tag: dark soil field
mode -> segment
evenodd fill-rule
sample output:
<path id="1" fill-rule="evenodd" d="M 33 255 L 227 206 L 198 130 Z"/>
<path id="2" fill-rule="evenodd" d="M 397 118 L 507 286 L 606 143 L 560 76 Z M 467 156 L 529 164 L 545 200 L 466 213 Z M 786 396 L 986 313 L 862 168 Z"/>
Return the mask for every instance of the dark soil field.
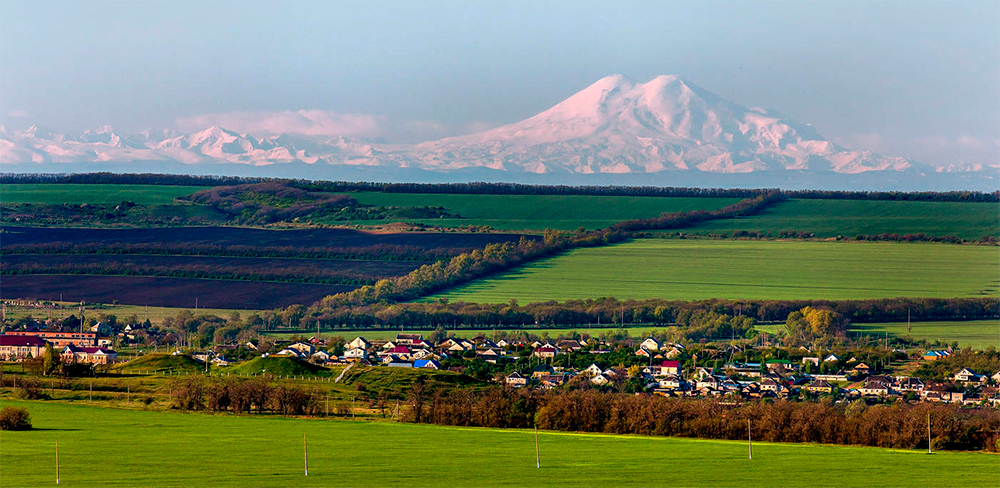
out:
<path id="1" fill-rule="evenodd" d="M 410 246 L 431 249 L 443 248 L 461 250 L 469 250 L 482 247 L 493 242 L 517 242 L 522 236 L 518 234 L 434 233 L 370 233 L 347 229 L 317 229 L 271 230 L 229 227 L 188 227 L 166 228 L 111 229 L 14 227 L 4 227 L 0 236 L 0 244 L 8 245 L 62 242 L 77 244 L 99 244 L 142 243 L 180 245 L 215 245 L 224 246 L 237 245 L 297 247 L 307 248 L 324 247 L 361 247 L 383 245 Z"/>
<path id="2" fill-rule="evenodd" d="M 270 258 L 195 256 L 104 254 L 52 254 L 22 255 L 14 254 L 1 257 L 4 270 L 17 270 L 21 272 L 67 272 L 71 269 L 80 270 L 109 270 L 108 275 L 119 269 L 124 275 L 127 270 L 159 270 L 160 274 L 172 270 L 188 273 L 202 273 L 206 276 L 216 273 L 225 273 L 235 275 L 282 276 L 292 281 L 308 281 L 315 278 L 366 280 L 373 280 L 406 274 L 427 262 L 413 261 L 367 260 L 338 260 Z M 132 272 L 128 274 L 145 274 Z"/>
<path id="3" fill-rule="evenodd" d="M 260 309 L 268 309 L 288 306 L 294 304 L 310 304 L 328 295 L 351 290 L 352 286 L 306 284 L 148 277 L 139 277 L 60 275 L 3 275 L 0 290 L 0 299 L 33 298 L 50 300 L 81 301 L 107 303 L 114 301 L 130 304 L 169 307 L 194 307 L 196 297 L 200 308 Z"/>

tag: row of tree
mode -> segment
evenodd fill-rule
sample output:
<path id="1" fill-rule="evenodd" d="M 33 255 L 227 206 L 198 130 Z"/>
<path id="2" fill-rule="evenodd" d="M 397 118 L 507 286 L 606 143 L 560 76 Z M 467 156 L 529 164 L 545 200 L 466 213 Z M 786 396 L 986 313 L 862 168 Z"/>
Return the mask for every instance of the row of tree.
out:
<path id="1" fill-rule="evenodd" d="M 199 376 L 191 376 L 176 381 L 170 386 L 173 400 L 173 407 L 186 410 L 209 410 L 218 412 L 229 411 L 248 414 L 253 413 L 275 412 L 284 415 L 320 415 L 322 410 L 313 393 L 294 387 L 284 385 L 272 386 L 262 378 L 238 379 L 222 377 L 209 379 Z"/>
<path id="2" fill-rule="evenodd" d="M 773 189 L 734 189 L 633 186 L 581 186 L 478 182 L 462 183 L 397 183 L 326 181 L 276 178 L 155 174 L 124 174 L 102 173 L 66 174 L 7 174 L 0 174 L 0 184 L 17 183 L 135 184 L 205 186 L 227 186 L 252 184 L 266 182 L 288 182 L 303 189 L 328 192 L 351 192 L 372 191 L 394 193 L 508 194 L 525 195 L 591 195 L 614 196 L 688 197 L 710 197 L 747 198 L 771 191 Z M 1000 202 L 1000 191 L 989 193 L 970 191 L 936 191 L 914 192 L 889 191 L 805 190 L 783 192 L 790 198 L 869 200 L 988 202 Z"/>
<path id="3" fill-rule="evenodd" d="M 712 313 L 733 317 L 747 317 L 763 323 L 785 322 L 790 314 L 808 307 L 832 311 L 852 322 L 870 323 L 875 322 L 949 320 L 975 320 L 1000 318 L 1000 301 L 995 298 L 951 298 L 947 299 L 909 298 L 832 301 L 828 300 L 733 300 L 715 299 L 690 302 L 664 299 L 620 300 L 613 298 L 540 302 L 522 305 L 514 301 L 496 304 L 440 301 L 423 303 L 372 303 L 364 305 L 350 305 L 328 298 L 305 309 L 297 326 L 308 329 L 319 325 L 325 328 L 409 328 L 432 329 L 438 326 L 487 329 L 641 325 L 690 325 L 691 317 Z"/>
<path id="4" fill-rule="evenodd" d="M 931 441 L 935 449 L 977 450 L 998 451 L 1000 411 L 992 409 L 964 409 L 959 406 L 899 403 L 869 406 L 862 401 L 836 404 L 829 402 L 756 401 L 739 404 L 727 404 L 708 399 L 679 399 L 656 396 L 601 392 L 596 390 L 550 391 L 504 389 L 500 387 L 457 390 L 433 390 L 416 386 L 409 393 L 405 420 L 437 424 L 502 428 L 538 428 L 562 431 L 690 437 L 717 439 L 746 440 L 750 421 L 754 441 L 777 442 L 843 444 L 906 449 L 927 448 L 927 419 L 930 415 Z"/>

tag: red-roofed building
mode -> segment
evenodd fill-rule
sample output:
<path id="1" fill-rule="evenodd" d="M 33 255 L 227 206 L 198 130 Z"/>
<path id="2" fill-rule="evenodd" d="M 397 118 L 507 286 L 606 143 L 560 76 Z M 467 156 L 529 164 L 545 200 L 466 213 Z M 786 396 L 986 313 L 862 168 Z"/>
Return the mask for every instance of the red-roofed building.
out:
<path id="1" fill-rule="evenodd" d="M 93 364 L 107 364 L 115 361 L 117 357 L 117 353 L 113 350 L 101 347 L 80 347 L 72 345 L 67 345 L 62 351 L 61 355 L 64 362 L 75 362 Z"/>
<path id="2" fill-rule="evenodd" d="M 661 374 L 665 375 L 670 374 L 681 375 L 681 368 L 679 360 L 666 360 L 662 362 L 661 369 Z"/>
<path id="3" fill-rule="evenodd" d="M 25 331 L 10 331 L 5 334 L 17 336 L 37 336 L 58 347 L 69 345 L 86 346 L 97 346 L 97 334 L 92 332 L 62 332 L 40 331 L 31 332 Z"/>
<path id="4" fill-rule="evenodd" d="M 43 339 L 37 336 L 17 335 L 0 335 L 0 359 L 12 361 L 23 361 L 24 359 L 40 357 L 48 343 Z"/>

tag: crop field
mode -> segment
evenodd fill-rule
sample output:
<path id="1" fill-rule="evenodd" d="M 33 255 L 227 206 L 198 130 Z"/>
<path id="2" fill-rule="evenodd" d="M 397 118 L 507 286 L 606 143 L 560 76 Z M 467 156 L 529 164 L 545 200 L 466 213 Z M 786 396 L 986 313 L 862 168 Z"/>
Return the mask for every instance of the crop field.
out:
<path id="1" fill-rule="evenodd" d="M 29 203 L 34 204 L 116 204 L 127 200 L 137 204 L 172 204 L 175 197 L 191 194 L 206 187 L 196 186 L 138 185 L 55 184 L 5 184 L 0 192 L 0 203 L 7 204 Z"/>
<path id="2" fill-rule="evenodd" d="M 538 432 L 540 468 L 536 468 L 535 437 L 532 431 L 447 427 L 386 422 L 255 417 L 115 409 L 41 402 L 3 401 L 3 405 L 28 407 L 36 431 L 0 432 L 1 487 L 39 487 L 55 483 L 55 442 L 59 444 L 60 484 L 83 487 L 146 486 L 389 486 L 472 486 L 647 486 L 668 479 L 673 486 L 738 487 L 910 486 L 932 478 L 936 486 L 990 486 L 997 480 L 997 456 L 979 453 L 945 452 L 927 456 L 926 452 L 854 447 L 755 443 L 753 460 L 747 460 L 747 446 L 744 442 L 549 432 Z M 94 470 L 94 452 L 105 452 L 111 446 L 125 455 Z M 696 471 L 679 477 L 676 466 L 698 466 Z M 308 444 L 308 476 L 304 476 L 304 433 Z M 385 448 L 384 440 L 392 438 L 392 449 Z M 886 466 L 907 466 L 903 472 Z"/>
<path id="3" fill-rule="evenodd" d="M 657 298 L 687 300 L 714 298 L 739 299 L 857 299 L 903 297 L 957 297 L 1000 296 L 1000 285 L 996 271 L 1000 266 L 1000 255 L 996 247 L 936 244 L 865 243 L 845 242 L 664 240 L 650 239 L 633 241 L 612 246 L 578 249 L 434 295 L 427 300 L 446 298 L 455 301 L 500 303 L 515 299 L 522 303 L 612 296 L 621 299 Z"/>
<path id="4" fill-rule="evenodd" d="M 75 268 L 119 270 L 130 269 L 178 270 L 193 273 L 202 273 L 207 276 L 217 273 L 230 273 L 234 275 L 258 275 L 283 277 L 290 281 L 305 281 L 327 279 L 327 283 L 336 283 L 340 280 L 373 280 L 405 274 L 428 262 L 414 261 L 308 259 L 284 258 L 262 258 L 215 256 L 196 256 L 101 254 L 40 254 L 36 255 L 3 255 L 3 269 L 16 269 L 28 272 L 34 269 L 54 270 Z"/>
<path id="5" fill-rule="evenodd" d="M 347 229 L 317 229 L 271 230 L 231 227 L 195 227 L 128 229 L 42 228 L 34 227 L 12 228 L 3 228 L 3 245 L 63 242 L 77 244 L 141 244 L 247 246 L 303 248 L 344 248 L 378 246 L 405 246 L 432 249 L 440 248 L 462 250 L 481 248 L 492 242 L 517 242 L 522 236 L 518 234 L 445 233 L 370 233 Z"/>
<path id="6" fill-rule="evenodd" d="M 909 234 L 924 233 L 930 236 L 953 236 L 969 239 L 977 239 L 989 235 L 1000 236 L 1000 204 L 994 203 L 840 200 L 809 199 L 792 199 L 762 210 L 761 214 L 740 218 L 709 221 L 690 228 L 686 232 L 698 234 L 730 232 L 736 230 L 761 231 L 773 234 L 782 231 L 792 230 L 812 232 L 818 237 L 844 236 L 850 238 L 859 234 L 872 235 L 887 233 Z"/>
<path id="7" fill-rule="evenodd" d="M 852 333 L 877 334 L 887 333 L 891 336 L 900 337 L 908 337 L 932 341 L 936 340 L 948 343 L 957 341 L 960 347 L 972 347 L 978 349 L 985 349 L 991 347 L 1000 349 L 1000 320 L 978 320 L 976 321 L 954 321 L 912 322 L 908 327 L 906 322 L 896 323 L 852 324 L 851 329 Z"/>
<path id="8" fill-rule="evenodd" d="M 119 304 L 103 304 L 97 305 L 88 305 L 87 310 L 88 315 L 106 314 L 113 315 L 122 320 L 134 314 L 139 320 L 149 319 L 153 324 L 161 324 L 165 318 L 174 316 L 180 312 L 186 310 L 193 313 L 215 315 L 221 317 L 226 317 L 235 312 L 245 316 L 249 313 L 259 312 L 259 310 L 241 309 L 216 309 L 200 307 L 196 310 L 192 307 L 165 307 Z M 53 301 L 54 307 L 48 308 L 8 305 L 6 312 L 7 319 L 17 320 L 27 316 L 45 319 L 50 317 L 60 319 L 72 314 L 78 314 L 79 301 L 75 302 L 63 302 Z"/>
<path id="9" fill-rule="evenodd" d="M 444 207 L 449 213 L 461 215 L 462 219 L 401 219 L 410 222 L 449 227 L 475 225 L 479 226 L 486 225 L 498 230 L 542 230 L 546 229 L 573 230 L 583 227 L 589 229 L 603 228 L 622 220 L 654 217 L 664 212 L 675 212 L 697 210 L 714 210 L 739 201 L 739 198 L 592 196 L 570 195 L 487 195 L 465 194 L 422 194 L 363 192 L 349 194 L 361 203 L 379 206 L 418 207 Z"/>
<path id="10" fill-rule="evenodd" d="M 310 304 L 326 296 L 356 288 L 352 285 L 340 285 L 268 282 L 134 276 L 54 275 L 3 275 L 3 285 L 0 289 L 0 299 L 27 298 L 45 300 L 81 301 L 100 303 L 120 303 L 158 307 L 202 308 L 229 309 L 269 309 L 288 306 L 294 304 Z"/>

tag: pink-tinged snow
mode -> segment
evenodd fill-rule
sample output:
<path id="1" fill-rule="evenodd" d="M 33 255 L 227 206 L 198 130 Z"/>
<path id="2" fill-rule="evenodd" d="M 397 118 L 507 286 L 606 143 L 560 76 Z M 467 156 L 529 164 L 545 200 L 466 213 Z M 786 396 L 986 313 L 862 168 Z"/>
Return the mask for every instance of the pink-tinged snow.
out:
<path id="1" fill-rule="evenodd" d="M 428 122 L 393 123 L 382 117 L 305 110 L 270 113 L 244 113 L 212 114 L 182 119 L 177 126 L 186 132 L 166 130 L 123 137 L 107 125 L 71 138 L 37 126 L 17 133 L 0 127 L 0 163 L 175 161 L 187 164 L 226 163 L 256 165 L 299 163 L 326 165 L 382 166 L 446 171 L 481 167 L 502 171 L 536 173 L 654 173 L 668 171 L 698 171 L 720 173 L 745 173 L 761 171 L 828 171 L 850 174 L 878 171 L 908 171 L 915 166 L 903 157 L 885 157 L 865 150 L 849 150 L 823 138 L 810 126 L 761 108 L 749 108 L 723 99 L 676 75 L 664 75 L 640 84 L 618 74 L 601 79 L 554 106 L 523 121 L 457 137 L 449 137 L 416 144 L 388 144 L 367 138 L 384 132 L 387 127 L 412 134 L 441 134 L 444 128 Z M 927 171 L 980 171 L 991 165 L 956 163 L 931 168 Z"/>

